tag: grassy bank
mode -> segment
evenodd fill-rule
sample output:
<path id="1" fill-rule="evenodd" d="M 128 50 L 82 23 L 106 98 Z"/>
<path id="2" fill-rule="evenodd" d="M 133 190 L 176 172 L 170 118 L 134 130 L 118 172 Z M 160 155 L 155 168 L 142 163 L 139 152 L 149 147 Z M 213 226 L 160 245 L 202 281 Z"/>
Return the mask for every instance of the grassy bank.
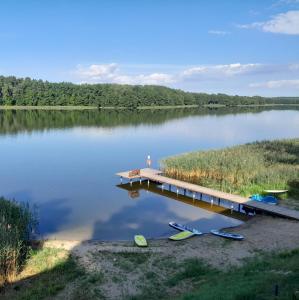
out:
<path id="1" fill-rule="evenodd" d="M 91 105 L 50 105 L 52 106 L 47 105 L 41 106 L 43 105 L 38 105 L 34 106 L 30 105 L 0 105 L 0 110 L 96 110 L 100 109 L 107 110 L 126 110 L 130 109 L 141 110 L 158 110 L 173 109 L 196 108 L 209 108 L 242 107 L 292 107 L 298 107 L 299 103 L 295 104 L 281 103 L 275 104 L 252 104 L 244 105 L 238 104 L 234 105 L 214 104 L 210 104 L 196 105 L 198 104 L 190 105 L 159 105 L 141 106 L 137 106 L 133 108 L 122 106 L 102 106 L 102 107 Z"/>
<path id="2" fill-rule="evenodd" d="M 36 225 L 36 221 L 28 205 L 24 204 L 20 204 L 16 202 L 7 200 L 3 198 L 0 198 L 0 288 L 7 282 L 13 281 L 15 277 L 22 267 L 30 249 L 28 242 L 32 231 Z"/>
<path id="3" fill-rule="evenodd" d="M 260 257 L 256 257 L 240 268 L 233 268 L 226 272 L 219 272 L 216 270 L 208 269 L 208 274 L 205 266 L 200 261 L 194 260 L 185 265 L 180 273 L 174 279 L 188 279 L 192 281 L 195 287 L 193 291 L 181 296 L 180 299 L 202 299 L 206 300 L 221 299 L 246 299 L 250 300 L 259 299 L 298 299 L 295 295 L 299 296 L 299 249 L 292 251 L 273 255 L 263 255 Z"/>
<path id="4" fill-rule="evenodd" d="M 3 299 L 29 300 L 34 299 L 82 299 L 86 300 L 97 299 L 129 299 L 133 300 L 154 299 L 200 299 L 204 300 L 221 299 L 225 300 L 240 299 L 295 299 L 296 291 L 299 291 L 299 249 L 275 254 L 260 254 L 244 263 L 241 267 L 233 267 L 226 271 L 214 268 L 199 259 L 188 259 L 178 262 L 174 256 L 162 257 L 156 253 L 98 252 L 97 256 L 101 257 L 109 266 L 109 271 L 101 272 L 91 270 L 85 271 L 77 265 L 76 260 L 69 256 L 67 250 L 46 248 L 33 253 L 24 270 L 19 276 L 18 280 L 3 295 Z M 105 285 L 110 281 L 123 288 L 121 296 L 114 297 L 113 292 L 107 296 Z M 125 289 L 128 277 L 132 277 L 132 284 L 135 277 L 141 273 L 138 285 L 138 293 Z M 278 297 L 275 297 L 275 286 L 278 286 Z"/>
<path id="5" fill-rule="evenodd" d="M 217 299 L 228 300 L 281 299 L 299 299 L 294 297 L 295 295 L 299 296 L 299 249 L 274 255 L 263 254 L 250 260 L 241 267 L 231 269 L 227 271 L 220 271 L 207 265 L 203 261 L 196 259 L 189 259 L 176 266 L 177 270 L 167 279 L 163 282 L 157 282 L 152 284 L 151 288 L 146 288 L 142 294 L 131 298 L 132 300 L 151 299 L 171 299 L 168 294 L 165 298 L 165 290 L 172 288 L 177 288 L 177 299 L 193 300 L 197 299 L 206 300 L 212 300 Z M 279 297 L 275 297 L 275 288 L 277 284 Z M 179 292 L 180 289 L 190 291 L 184 292 Z"/>
<path id="6" fill-rule="evenodd" d="M 46 106 L 27 106 L 9 105 L 5 105 L 7 106 L 0 105 L 0 109 L 5 110 L 96 110 L 100 109 L 107 110 L 130 110 L 130 108 L 129 107 L 119 106 L 105 106 L 101 107 L 97 106 L 93 106 L 89 105 L 83 106 L 77 105 L 79 106 L 70 105 L 68 106 L 64 105 L 58 106 L 60 105 Z M 196 108 L 200 106 L 196 105 L 163 105 L 159 106 L 157 105 L 154 105 L 150 106 L 138 106 L 133 109 L 148 110 L 166 109 L 189 108 Z M 219 106 L 211 105 L 207 105 L 203 107 L 225 107 L 225 105 L 217 105 Z"/>
<path id="7" fill-rule="evenodd" d="M 6 300 L 11 299 L 20 300 L 43 299 L 55 296 L 65 288 L 70 283 L 80 279 L 83 283 L 85 278 L 83 270 L 78 266 L 68 251 L 62 249 L 44 248 L 42 249 L 32 250 L 22 271 L 15 278 L 2 294 L 1 298 Z"/>
<path id="8" fill-rule="evenodd" d="M 202 151 L 184 154 L 167 158 L 161 162 L 163 168 L 167 176 L 191 182 L 215 189 L 247 196 L 257 193 L 263 193 L 263 189 L 289 189 L 288 197 L 292 198 L 299 199 L 299 139 L 291 139 L 289 140 L 281 140 L 257 142 L 219 150 Z"/>

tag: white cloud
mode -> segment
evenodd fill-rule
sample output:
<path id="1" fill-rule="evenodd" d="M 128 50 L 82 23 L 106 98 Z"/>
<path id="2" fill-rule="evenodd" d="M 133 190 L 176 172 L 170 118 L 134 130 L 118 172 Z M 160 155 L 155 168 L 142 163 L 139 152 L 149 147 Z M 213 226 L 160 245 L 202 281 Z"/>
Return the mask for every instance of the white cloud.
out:
<path id="1" fill-rule="evenodd" d="M 294 95 L 298 91 L 299 85 L 299 77 L 299 63 L 277 65 L 271 64 L 250 63 L 244 64 L 240 63 L 207 65 L 200 65 L 189 67 L 180 66 L 171 68 L 159 65 L 153 65 L 150 67 L 136 67 L 135 64 L 133 68 L 127 65 L 119 65 L 115 63 L 108 64 L 94 64 L 86 66 L 78 65 L 75 71 L 71 73 L 76 76 L 74 81 L 83 83 L 110 83 L 138 85 L 161 85 L 193 91 L 210 92 L 222 92 L 230 94 L 242 93 L 243 95 L 256 93 L 254 89 L 258 89 L 263 95 L 277 95 L 275 94 Z M 278 79 L 284 78 L 284 81 Z"/>
<path id="2" fill-rule="evenodd" d="M 80 78 L 84 79 L 95 80 L 100 80 L 106 78 L 112 78 L 117 70 L 117 64 L 113 63 L 109 64 L 104 64 L 100 65 L 96 64 L 93 64 L 87 67 L 84 67 L 80 65 L 77 66 L 77 70 L 75 72 Z"/>
<path id="3" fill-rule="evenodd" d="M 234 64 L 226 64 L 220 65 L 204 66 L 194 67 L 187 69 L 182 72 L 182 77 L 186 78 L 195 76 L 199 76 L 209 78 L 216 78 L 231 77 L 237 75 L 244 74 L 248 74 L 254 72 L 261 71 L 264 67 L 264 65 L 258 64 L 244 64 L 236 63 Z"/>
<path id="4" fill-rule="evenodd" d="M 290 64 L 289 67 L 289 69 L 295 71 L 299 70 L 299 64 Z"/>
<path id="5" fill-rule="evenodd" d="M 148 84 L 153 85 L 165 84 L 174 82 L 174 80 L 173 76 L 169 74 L 159 73 L 154 73 L 146 75 L 142 74 L 138 75 L 118 75 L 113 78 L 113 82 L 115 83 L 126 84 L 137 84 L 144 85 Z"/>
<path id="6" fill-rule="evenodd" d="M 162 84 L 167 84 L 173 82 L 174 80 L 172 75 L 163 73 L 158 73 L 144 74 L 132 75 L 122 74 L 119 69 L 118 65 L 115 62 L 110 64 L 94 64 L 87 66 L 77 65 L 77 71 L 73 72 L 76 76 L 80 78 L 82 83 L 108 83 L 131 84 L 142 84 L 140 85 L 149 84 L 157 85 Z"/>
<path id="7" fill-rule="evenodd" d="M 271 89 L 282 88 L 294 88 L 299 89 L 299 79 L 291 79 L 289 80 L 275 80 L 259 83 L 253 83 L 249 84 L 249 87 L 254 88 L 267 88 Z"/>
<path id="8" fill-rule="evenodd" d="M 299 0 L 278 0 L 278 1 L 272 4 L 271 7 L 283 6 L 287 5 L 291 6 L 299 4 Z"/>
<path id="9" fill-rule="evenodd" d="M 293 35 L 299 35 L 299 10 L 292 10 L 294 11 L 290 11 L 273 16 L 269 21 L 261 22 L 255 22 L 250 24 L 236 25 L 240 28 L 246 29 L 255 28 L 261 29 L 262 31 L 267 32 L 284 34 Z"/>
<path id="10" fill-rule="evenodd" d="M 236 26 L 239 28 L 243 29 L 247 29 L 260 28 L 263 24 L 263 22 L 253 22 L 255 23 L 245 24 L 237 24 Z"/>
<path id="11" fill-rule="evenodd" d="M 240 63 L 217 65 L 207 65 L 195 66 L 190 68 L 182 69 L 179 71 L 165 73 L 159 72 L 154 72 L 147 74 L 124 74 L 116 63 L 112 63 L 110 64 L 94 64 L 87 66 L 78 65 L 77 68 L 73 74 L 81 80 L 81 83 L 108 83 L 131 84 L 138 84 L 143 85 L 147 84 L 158 85 L 165 85 L 188 80 L 194 80 L 223 79 L 232 77 L 237 75 L 254 74 L 261 72 L 267 72 L 270 66 L 259 64 L 240 64 Z"/>
<path id="12" fill-rule="evenodd" d="M 231 33 L 231 32 L 219 30 L 209 30 L 208 33 L 210 34 L 219 35 L 223 35 L 221 36 L 226 35 L 227 35 Z"/>

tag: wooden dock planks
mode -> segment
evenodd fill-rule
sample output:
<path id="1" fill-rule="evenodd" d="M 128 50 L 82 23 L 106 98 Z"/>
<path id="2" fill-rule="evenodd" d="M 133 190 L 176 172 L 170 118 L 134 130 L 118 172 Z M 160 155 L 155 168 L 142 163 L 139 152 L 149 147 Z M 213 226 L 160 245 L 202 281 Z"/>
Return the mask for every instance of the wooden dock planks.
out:
<path id="1" fill-rule="evenodd" d="M 153 181 L 174 186 L 180 189 L 185 189 L 190 191 L 196 193 L 207 195 L 220 199 L 227 200 L 234 203 L 245 205 L 249 207 L 267 212 L 273 214 L 294 219 L 299 220 L 299 211 L 294 210 L 283 207 L 282 206 L 266 204 L 261 202 L 253 201 L 247 198 L 241 196 L 228 193 L 204 187 L 194 184 L 175 179 L 170 178 L 162 175 L 162 171 L 149 168 L 140 169 L 140 175 L 131 177 L 129 175 L 130 171 L 117 173 L 116 175 L 126 179 L 143 178 Z"/>

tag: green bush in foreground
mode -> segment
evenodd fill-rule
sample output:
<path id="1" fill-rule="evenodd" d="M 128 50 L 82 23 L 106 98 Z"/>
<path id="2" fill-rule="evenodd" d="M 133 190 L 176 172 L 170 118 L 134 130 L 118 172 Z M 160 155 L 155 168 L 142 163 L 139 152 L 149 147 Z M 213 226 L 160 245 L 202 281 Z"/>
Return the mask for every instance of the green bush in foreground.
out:
<path id="1" fill-rule="evenodd" d="M 227 192 L 236 193 L 246 196 L 256 193 L 262 193 L 264 189 L 289 189 L 289 196 L 295 197 L 299 197 L 299 139 L 286 140 L 264 141 L 218 150 L 203 151 L 184 154 L 167 158 L 161 161 L 162 167 L 167 175 L 171 177 L 191 182 Z"/>
<path id="2" fill-rule="evenodd" d="M 28 204 L 23 204 L 7 200 L 1 197 L 0 200 L 0 286 L 7 281 L 11 280 L 19 270 L 23 263 L 29 250 L 28 241 L 31 233 L 36 223 Z"/>

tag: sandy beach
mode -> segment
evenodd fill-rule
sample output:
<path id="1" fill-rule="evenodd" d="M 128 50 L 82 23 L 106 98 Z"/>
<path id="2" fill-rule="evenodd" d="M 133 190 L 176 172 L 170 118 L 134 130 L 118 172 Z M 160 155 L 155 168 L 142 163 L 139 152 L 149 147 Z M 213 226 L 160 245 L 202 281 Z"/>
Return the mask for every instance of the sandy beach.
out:
<path id="1" fill-rule="evenodd" d="M 130 241 L 125 242 L 75 241 L 49 240 L 44 242 L 44 247 L 50 247 L 66 249 L 87 272 L 101 272 L 105 275 L 106 281 L 101 285 L 105 296 L 109 299 L 115 299 L 123 296 L 123 293 L 131 295 L 138 294 L 142 287 L 143 278 L 145 272 L 151 272 L 158 273 L 166 278 L 171 270 L 170 265 L 176 266 L 187 259 L 191 259 L 198 258 L 215 268 L 225 270 L 234 266 L 240 266 L 246 259 L 265 252 L 276 252 L 294 249 L 299 247 L 299 222 L 286 219 L 264 216 L 255 216 L 247 222 L 238 227 L 234 228 L 228 231 L 244 234 L 245 240 L 241 242 L 227 240 L 208 234 L 202 236 L 196 237 L 180 242 L 173 242 L 166 239 L 156 240 L 150 240 L 148 248 L 138 248 Z M 134 265 L 130 266 L 131 254 L 141 254 L 142 252 L 146 258 L 141 267 Z M 72 292 L 72 288 L 63 290 L 58 299 L 62 299 L 69 296 L 66 294 Z M 123 280 L 116 280 L 116 276 L 121 278 Z M 169 293 L 175 293 L 174 289 Z"/>

